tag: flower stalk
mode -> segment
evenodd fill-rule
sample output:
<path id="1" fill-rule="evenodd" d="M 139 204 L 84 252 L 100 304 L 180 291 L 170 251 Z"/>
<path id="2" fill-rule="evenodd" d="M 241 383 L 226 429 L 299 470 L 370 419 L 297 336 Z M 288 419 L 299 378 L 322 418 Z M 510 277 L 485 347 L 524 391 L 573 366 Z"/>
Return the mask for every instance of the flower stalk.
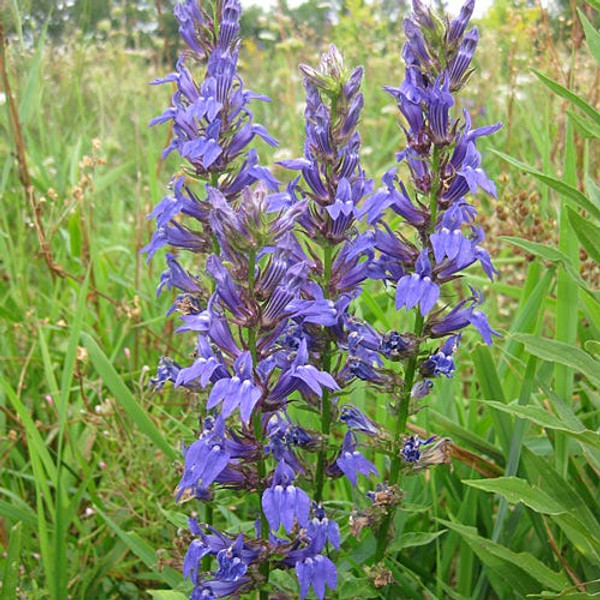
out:
<path id="1" fill-rule="evenodd" d="M 410 181 L 400 181 L 394 168 L 385 173 L 377 191 L 361 165 L 359 123 L 363 107 L 362 68 L 349 68 L 339 50 L 332 44 L 317 66 L 300 65 L 306 94 L 304 156 L 279 162 L 281 166 L 299 173 L 283 190 L 268 168 L 260 165 L 253 140 L 277 143 L 253 117 L 250 102 L 268 99 L 245 88 L 238 72 L 240 0 L 185 1 L 174 8 L 187 49 L 172 74 L 154 83 L 176 82 L 173 105 L 151 123 L 173 121 L 174 137 L 166 153 L 177 151 L 185 164 L 171 183 L 172 192 L 151 212 L 158 228 L 145 250 L 150 258 L 163 247 L 172 248 L 158 288 L 179 291 L 169 314 L 179 315 L 179 333 L 195 336 L 194 363 L 185 367 L 168 358 L 161 359 L 153 385 L 158 391 L 169 382 L 204 401 L 201 429 L 196 439 L 183 446 L 184 469 L 175 493 L 178 503 L 193 499 L 206 503 L 206 523 L 188 520 L 193 539 L 183 560 L 183 573 L 194 585 L 190 600 L 212 600 L 255 592 L 259 600 L 268 600 L 275 585 L 274 569 L 295 570 L 301 600 L 313 589 L 319 600 L 338 585 L 335 559 L 344 547 L 337 521 L 331 518 L 327 482 L 345 476 L 353 487 L 380 473 L 364 452 L 389 452 L 380 440 L 392 438 L 391 463 L 386 480 L 366 495 L 373 504 L 353 511 L 361 525 L 351 526 L 357 537 L 363 524 L 377 533 L 376 562 L 383 561 L 394 516 L 402 500 L 402 476 L 448 461 L 448 440 L 404 435 L 412 406 L 429 394 L 436 376 L 451 377 L 462 329 L 473 324 L 488 345 L 495 334 L 481 309 L 482 294 L 474 289 L 453 307 L 441 302 L 448 283 L 457 281 L 464 269 L 477 262 L 492 280 L 496 271 L 482 246 L 483 234 L 465 197 L 480 188 L 493 195 L 495 188 L 481 168 L 475 140 L 494 132 L 499 125 L 474 129 L 468 116 L 453 118 L 454 95 L 466 84 L 478 38 L 477 29 L 466 30 L 473 4 L 468 0 L 457 18 L 444 24 L 417 0 L 413 0 L 413 19 L 406 19 L 406 77 L 400 88 L 388 88 L 406 122 L 407 146 L 396 157 L 408 166 Z M 395 309 L 415 311 L 414 330 L 381 332 L 356 316 L 355 303 L 370 280 L 395 290 Z M 217 529 L 211 506 L 214 486 L 258 496 L 259 512 L 255 536 Z M 396 419 L 390 431 L 342 398 L 357 385 L 370 387 L 380 400 L 395 398 Z M 316 432 L 293 420 L 305 410 L 289 410 L 293 404 L 319 415 Z M 403 219 L 402 231 L 390 227 L 389 211 Z M 195 78 L 193 65 L 204 70 L 203 78 Z"/>

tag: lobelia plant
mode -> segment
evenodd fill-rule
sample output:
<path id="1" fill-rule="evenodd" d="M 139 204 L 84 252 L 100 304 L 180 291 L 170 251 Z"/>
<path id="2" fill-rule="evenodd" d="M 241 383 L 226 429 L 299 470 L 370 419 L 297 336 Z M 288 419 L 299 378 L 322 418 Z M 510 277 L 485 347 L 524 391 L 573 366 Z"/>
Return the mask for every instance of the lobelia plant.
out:
<path id="1" fill-rule="evenodd" d="M 176 288 L 179 292 L 169 313 L 179 312 L 180 332 L 195 332 L 194 363 L 185 367 L 163 356 L 152 384 L 158 390 L 168 382 L 187 389 L 204 403 L 198 439 L 185 441 L 183 472 L 176 490 L 176 501 L 198 500 L 206 504 L 205 522 L 189 518 L 192 540 L 183 560 L 183 574 L 193 582 L 192 600 L 234 597 L 254 591 L 261 600 L 286 597 L 271 575 L 275 571 L 295 570 L 301 600 L 312 590 L 320 600 L 337 585 L 337 568 L 346 545 L 338 523 L 351 522 L 350 534 L 359 537 L 362 527 L 370 527 L 378 540 L 373 560 L 385 571 L 385 551 L 397 506 L 401 503 L 400 475 L 449 461 L 448 440 L 405 435 L 407 416 L 433 388 L 433 378 L 452 375 L 461 330 L 472 323 L 489 345 L 494 334 L 480 308 L 483 296 L 476 289 L 457 301 L 455 283 L 464 269 L 478 261 L 491 280 L 496 271 L 481 244 L 484 232 L 475 224 L 476 210 L 464 197 L 480 188 L 494 195 L 494 186 L 481 169 L 476 140 L 497 130 L 499 125 L 472 130 L 469 116 L 453 117 L 454 95 L 466 84 L 477 41 L 477 29 L 466 30 L 474 2 L 467 2 L 455 20 L 442 22 L 416 0 L 412 18 L 404 20 L 406 77 L 400 88 L 387 88 L 405 118 L 407 145 L 396 157 L 409 168 L 410 181 L 402 184 L 393 168 L 382 177 L 383 187 L 377 190 L 360 165 L 360 136 L 357 129 L 363 105 L 362 68 L 350 69 L 334 45 L 323 55 L 317 68 L 301 65 L 306 93 L 304 157 L 280 162 L 280 166 L 300 173 L 283 189 L 250 146 L 256 136 L 274 146 L 277 142 L 252 118 L 251 101 L 269 99 L 245 89 L 238 72 L 240 1 L 199 2 L 188 0 L 174 9 L 187 48 L 172 74 L 154 83 L 176 83 L 172 106 L 151 123 L 172 122 L 174 137 L 165 154 L 176 150 L 187 163 L 172 181 L 172 191 L 151 214 L 158 227 L 146 251 L 150 259 L 163 245 L 193 252 L 190 271 L 171 253 L 157 290 Z M 413 330 L 381 332 L 354 314 L 366 281 L 378 280 L 395 292 L 395 308 L 415 311 Z M 356 488 L 359 476 L 381 475 L 360 448 L 389 457 L 382 481 L 351 514 L 332 501 L 333 480 L 344 477 Z M 256 516 L 255 533 L 220 530 L 211 509 L 215 487 L 247 495 L 246 513 Z M 358 383 L 372 387 L 380 403 L 388 403 L 394 416 L 390 431 L 342 398 Z M 193 76 L 196 70 L 205 71 L 201 82 Z"/>

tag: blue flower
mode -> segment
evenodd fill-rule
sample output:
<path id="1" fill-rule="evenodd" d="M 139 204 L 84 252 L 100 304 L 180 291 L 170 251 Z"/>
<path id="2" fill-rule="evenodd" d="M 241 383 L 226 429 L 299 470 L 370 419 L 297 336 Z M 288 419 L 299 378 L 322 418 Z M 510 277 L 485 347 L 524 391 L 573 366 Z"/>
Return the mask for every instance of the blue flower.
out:
<path id="1" fill-rule="evenodd" d="M 404 443 L 400 453 L 404 461 L 412 463 L 417 462 L 421 456 L 420 447 L 431 443 L 436 439 L 436 436 L 432 436 L 425 440 L 421 439 L 417 434 L 412 436 L 408 437 Z"/>
<path id="2" fill-rule="evenodd" d="M 321 397 L 323 387 L 333 390 L 340 390 L 339 386 L 335 380 L 329 373 L 320 370 L 308 363 L 308 353 L 306 339 L 302 339 L 295 358 L 287 370 L 282 373 L 277 383 L 270 392 L 269 399 L 275 401 L 287 396 L 297 389 L 307 394 L 311 392 L 316 394 Z"/>
<path id="3" fill-rule="evenodd" d="M 323 600 L 325 597 L 326 586 L 331 589 L 335 589 L 337 584 L 337 571 L 335 566 L 328 557 L 321 555 L 316 555 L 297 562 L 295 567 L 300 587 L 300 600 L 304 600 L 307 595 L 311 584 L 318 599 Z"/>
<path id="4" fill-rule="evenodd" d="M 410 309 L 419 304 L 421 313 L 424 317 L 431 310 L 437 301 L 440 293 L 439 286 L 432 281 L 432 269 L 427 250 L 423 250 L 420 254 L 415 265 L 415 272 L 401 277 L 397 284 L 396 295 L 396 308 L 399 309 L 403 307 Z"/>
<path id="5" fill-rule="evenodd" d="M 242 555 L 243 536 L 240 534 L 234 543 L 227 548 L 221 549 L 217 554 L 217 560 L 219 568 L 215 576 L 216 579 L 227 582 L 232 582 L 237 581 L 246 574 L 248 567 Z"/>
<path id="6" fill-rule="evenodd" d="M 214 418 L 206 417 L 204 424 L 204 428 L 199 438 L 187 448 L 182 448 L 185 460 L 184 473 L 176 489 L 176 501 L 186 501 L 196 497 L 205 499 L 209 496 L 207 489 L 226 468 L 230 459 L 230 455 L 225 448 L 224 429 L 224 420 L 220 417 Z"/>
<path id="7" fill-rule="evenodd" d="M 207 409 L 212 409 L 222 401 L 221 415 L 226 418 L 238 408 L 243 422 L 248 424 L 255 406 L 262 396 L 262 390 L 254 383 L 252 359 L 249 351 L 247 351 L 240 354 L 234 364 L 234 375 L 230 378 L 223 378 L 215 383 L 210 393 L 207 404 Z"/>
<path id="8" fill-rule="evenodd" d="M 381 340 L 380 349 L 381 353 L 390 360 L 395 361 L 401 360 L 410 356 L 413 355 L 417 347 L 417 341 L 415 335 L 409 333 L 401 334 L 398 332 L 392 330 L 382 336 Z"/>
<path id="9" fill-rule="evenodd" d="M 439 313 L 433 315 L 427 322 L 425 326 L 425 331 L 431 334 L 435 337 L 444 337 L 449 334 L 456 332 L 470 324 L 474 325 L 481 335 L 487 345 L 491 345 L 492 341 L 492 334 L 501 337 L 501 334 L 491 328 L 488 322 L 486 315 L 481 311 L 476 309 L 483 301 L 483 297 L 481 293 L 471 288 L 472 296 L 463 300 L 448 313 L 444 316 Z"/>
<path id="10" fill-rule="evenodd" d="M 154 388 L 155 391 L 162 389 L 167 381 L 176 382 L 182 368 L 177 362 L 172 359 L 164 356 L 160 358 L 156 376 L 150 379 L 150 383 Z"/>
<path id="11" fill-rule="evenodd" d="M 457 350 L 461 335 L 460 333 L 449 337 L 442 347 L 421 364 L 420 370 L 422 375 L 426 377 L 437 377 L 442 374 L 451 379 L 455 367 L 452 355 Z"/>
<path id="12" fill-rule="evenodd" d="M 359 472 L 367 477 L 372 473 L 378 475 L 378 471 L 375 466 L 360 453 L 356 448 L 358 444 L 357 437 L 352 431 L 348 431 L 345 436 L 342 446 L 335 464 L 340 471 L 349 479 L 352 485 L 356 485 Z"/>
<path id="13" fill-rule="evenodd" d="M 416 399 L 421 399 L 425 397 L 429 394 L 433 387 L 433 383 L 430 379 L 425 379 L 414 384 L 411 390 L 411 398 Z"/>
<path id="14" fill-rule="evenodd" d="M 313 503 L 313 510 L 314 516 L 309 522 L 307 528 L 307 535 L 312 541 L 316 552 L 320 552 L 328 541 L 334 548 L 339 550 L 340 546 L 340 537 L 339 526 L 334 520 L 328 519 L 323 508 L 320 504 Z"/>
<path id="15" fill-rule="evenodd" d="M 380 434 L 380 428 L 354 405 L 346 404 L 341 408 L 340 415 L 340 420 L 344 422 L 348 428 L 373 436 Z"/>
<path id="16" fill-rule="evenodd" d="M 264 491 L 262 498 L 262 508 L 272 530 L 277 531 L 282 524 L 287 533 L 291 532 L 296 522 L 302 527 L 306 527 L 309 518 L 310 508 L 310 500 L 307 494 L 292 483 L 295 477 L 293 469 L 282 459 L 277 465 L 271 486 Z"/>

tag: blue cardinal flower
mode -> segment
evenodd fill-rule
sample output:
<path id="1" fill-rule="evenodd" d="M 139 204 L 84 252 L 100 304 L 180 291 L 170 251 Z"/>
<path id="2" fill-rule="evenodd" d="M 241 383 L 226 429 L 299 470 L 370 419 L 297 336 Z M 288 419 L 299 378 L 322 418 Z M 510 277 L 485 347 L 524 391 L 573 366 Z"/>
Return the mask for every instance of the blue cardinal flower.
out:
<path id="1" fill-rule="evenodd" d="M 407 438 L 402 447 L 401 452 L 402 459 L 406 462 L 413 463 L 418 461 L 421 455 L 420 447 L 432 443 L 436 438 L 436 436 L 432 436 L 425 440 L 421 439 L 418 435 L 414 435 Z"/>
<path id="2" fill-rule="evenodd" d="M 421 314 L 424 316 L 433 308 L 439 297 L 440 292 L 439 287 L 432 279 L 432 269 L 427 250 L 423 250 L 420 254 L 415 264 L 415 272 L 401 277 L 397 284 L 396 293 L 396 308 L 399 309 L 403 307 L 410 309 L 419 304 Z"/>
<path id="3" fill-rule="evenodd" d="M 213 418 L 208 416 L 204 422 L 204 427 L 199 439 L 194 442 L 187 448 L 183 447 L 183 453 L 185 461 L 183 475 L 178 484 L 176 491 L 176 501 L 186 501 L 196 497 L 203 499 L 208 498 L 208 488 L 228 465 L 231 457 L 229 452 L 225 448 L 225 427 L 222 417 Z"/>
<path id="4" fill-rule="evenodd" d="M 278 382 L 272 389 L 269 396 L 270 400 L 277 400 L 286 397 L 298 388 L 304 393 L 314 393 L 320 397 L 322 394 L 323 387 L 336 391 L 340 389 L 338 384 L 333 377 L 329 373 L 320 370 L 307 362 L 309 358 L 306 339 L 304 337 L 300 342 L 296 356 L 289 366 L 281 375 Z"/>
<path id="5" fill-rule="evenodd" d="M 443 316 L 439 313 L 432 315 L 425 325 L 425 330 L 432 334 L 433 337 L 444 337 L 449 334 L 456 332 L 471 324 L 478 330 L 487 345 L 492 345 L 492 334 L 501 338 L 501 334 L 491 328 L 485 314 L 476 308 L 483 302 L 483 297 L 481 293 L 471 288 L 472 296 L 463 300 L 447 314 Z"/>
<path id="6" fill-rule="evenodd" d="M 338 551 L 340 547 L 340 535 L 338 523 L 328 518 L 322 506 L 313 502 L 313 517 L 309 522 L 307 528 L 307 535 L 311 540 L 316 552 L 321 552 L 328 541 Z"/>
<path id="7" fill-rule="evenodd" d="M 429 356 L 421 365 L 420 370 L 422 375 L 426 377 L 437 377 L 441 375 L 451 378 L 455 368 L 455 366 L 452 355 L 457 350 L 460 340 L 461 334 L 457 334 L 449 337 L 439 350 L 435 353 Z"/>
<path id="8" fill-rule="evenodd" d="M 340 413 L 340 420 L 345 423 L 348 428 L 372 436 L 380 434 L 380 428 L 359 409 L 353 405 L 347 404 L 342 407 Z"/>
<path id="9" fill-rule="evenodd" d="M 222 402 L 221 411 L 222 417 L 226 418 L 239 408 L 242 422 L 248 424 L 250 421 L 253 409 L 262 396 L 262 389 L 254 383 L 253 368 L 250 352 L 246 351 L 240 354 L 234 364 L 234 375 L 229 378 L 222 378 L 215 383 L 208 398 L 207 407 L 210 410 Z"/>
<path id="10" fill-rule="evenodd" d="M 358 473 L 368 477 L 371 474 L 379 474 L 377 468 L 356 449 L 358 444 L 356 434 L 349 430 L 345 435 L 343 443 L 338 456 L 336 460 L 335 465 L 349 480 L 354 486 L 357 484 Z"/>
<path id="11" fill-rule="evenodd" d="M 305 600 L 311 586 L 319 600 L 324 600 L 327 585 L 330 589 L 335 589 L 337 584 L 337 571 L 335 566 L 329 558 L 318 554 L 313 557 L 308 557 L 303 560 L 297 562 L 295 567 L 300 587 L 300 600 Z"/>
<path id="12" fill-rule="evenodd" d="M 293 484 L 295 476 L 293 469 L 282 459 L 277 465 L 271 486 L 264 491 L 262 498 L 262 508 L 272 530 L 276 532 L 282 524 L 287 533 L 291 532 L 297 522 L 300 527 L 307 527 L 310 511 L 310 499 L 304 491 Z"/>

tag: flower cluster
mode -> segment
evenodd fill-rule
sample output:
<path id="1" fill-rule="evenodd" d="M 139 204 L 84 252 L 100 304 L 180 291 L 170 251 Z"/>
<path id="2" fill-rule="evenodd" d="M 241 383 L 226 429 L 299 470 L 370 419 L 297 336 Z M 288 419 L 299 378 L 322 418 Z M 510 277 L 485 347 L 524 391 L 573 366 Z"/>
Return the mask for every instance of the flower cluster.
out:
<path id="1" fill-rule="evenodd" d="M 150 258 L 164 245 L 194 254 L 193 273 L 185 268 L 180 255 L 166 254 L 167 267 L 157 291 L 176 289 L 178 294 L 168 314 L 178 314 L 178 333 L 194 334 L 193 363 L 185 365 L 163 356 L 152 384 L 158 391 L 169 382 L 202 399 L 204 409 L 198 436 L 183 446 L 183 471 L 175 492 L 176 501 L 213 502 L 215 486 L 255 496 L 256 534 L 220 531 L 207 510 L 205 523 L 189 520 L 193 539 L 183 561 L 183 575 L 193 583 L 192 600 L 220 598 L 258 590 L 262 600 L 274 589 L 268 578 L 273 568 L 295 571 L 302 600 L 312 588 L 320 600 L 338 583 L 334 560 L 344 541 L 328 499 L 328 481 L 344 477 L 354 486 L 379 472 L 363 448 L 392 452 L 388 480 L 376 488 L 362 522 L 379 529 L 376 559 L 385 545 L 393 509 L 403 498 L 398 486 L 399 473 L 449 461 L 449 440 L 403 435 L 410 405 L 428 394 L 438 376 L 452 377 L 462 329 L 473 323 L 488 344 L 494 332 L 479 308 L 483 298 L 477 289 L 457 302 L 444 290 L 469 266 L 478 262 L 491 279 L 496 271 L 482 246 L 483 232 L 475 223 L 476 211 L 464 197 L 480 188 L 492 194 L 495 189 L 481 168 L 475 141 L 499 126 L 472 129 L 468 114 L 453 118 L 454 94 L 465 85 L 477 39 L 477 29 L 466 30 L 473 4 L 468 1 L 458 17 L 444 26 L 416 0 L 413 19 L 406 19 L 406 78 L 400 88 L 388 88 L 406 121 L 407 146 L 397 156 L 408 165 L 412 180 L 406 186 L 392 168 L 377 191 L 361 165 L 358 126 L 363 105 L 362 68 L 349 68 L 335 45 L 325 51 L 317 68 L 301 65 L 306 95 L 304 156 L 280 162 L 280 166 L 298 173 L 283 190 L 268 168 L 259 164 L 254 138 L 276 145 L 264 127 L 254 122 L 251 101 L 268 99 L 245 89 L 238 71 L 240 0 L 185 1 L 174 8 L 186 48 L 174 73 L 154 83 L 176 83 L 171 106 L 151 123 L 171 122 L 174 138 L 164 154 L 177 151 L 186 164 L 171 182 L 172 192 L 150 213 L 158 228 L 145 250 Z M 416 310 L 415 330 L 380 332 L 355 314 L 356 301 L 370 279 L 394 289 L 396 310 Z M 389 399 L 397 416 L 391 435 L 356 406 L 342 403 L 345 393 L 355 385 L 371 386 L 380 397 Z M 389 209 L 403 218 L 404 231 L 393 230 L 386 216 Z M 311 421 L 301 421 L 308 412 L 317 416 Z"/>
<path id="2" fill-rule="evenodd" d="M 417 382 L 409 381 L 413 398 L 423 398 L 432 388 L 431 377 L 451 377 L 454 365 L 452 356 L 459 346 L 460 330 L 472 323 L 486 343 L 491 344 L 493 335 L 499 335 L 489 326 L 486 316 L 479 308 L 484 298 L 479 290 L 471 289 L 470 295 L 456 301 L 455 288 L 445 285 L 456 280 L 467 267 L 478 262 L 491 281 L 497 272 L 488 253 L 481 245 L 485 233 L 475 222 L 477 211 L 466 199 L 467 194 L 475 194 L 479 188 L 495 197 L 495 187 L 481 167 L 481 156 L 476 148 L 477 139 L 498 131 L 501 123 L 474 129 L 467 111 L 455 119 L 451 110 L 456 103 L 454 96 L 465 84 L 471 72 L 470 66 L 478 41 L 477 27 L 466 30 L 474 7 L 474 0 L 468 0 L 457 18 L 444 24 L 418 0 L 413 0 L 413 17 L 405 19 L 404 26 L 407 41 L 402 51 L 407 73 L 400 87 L 385 87 L 396 102 L 406 124 L 404 128 L 407 146 L 396 155 L 398 161 L 408 166 L 412 194 L 398 177 L 394 167 L 381 178 L 384 185 L 369 198 L 363 209 L 369 223 L 374 227 L 375 246 L 379 254 L 371 267 L 372 275 L 395 287 L 395 305 L 397 309 L 418 309 L 415 331 L 403 335 L 416 334 L 422 343 L 429 338 L 447 338 L 445 342 L 420 363 Z M 389 209 L 400 216 L 407 226 L 402 232 L 391 230 L 385 217 Z M 388 337 L 388 343 L 399 337 Z"/>

